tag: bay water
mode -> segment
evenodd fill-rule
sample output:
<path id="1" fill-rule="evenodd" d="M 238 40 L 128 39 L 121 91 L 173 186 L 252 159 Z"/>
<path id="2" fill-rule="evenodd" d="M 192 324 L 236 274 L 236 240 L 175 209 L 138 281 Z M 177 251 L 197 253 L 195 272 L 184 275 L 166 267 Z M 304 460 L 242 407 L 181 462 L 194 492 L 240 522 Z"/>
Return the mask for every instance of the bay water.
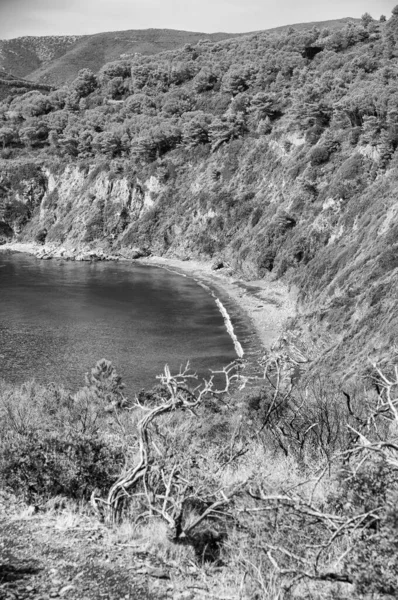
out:
<path id="1" fill-rule="evenodd" d="M 101 262 L 89 263 L 57 260 L 41 261 L 32 256 L 21 254 L 8 254 L 0 252 L 0 378 L 17 383 L 32 379 L 45 384 L 55 382 L 75 391 L 84 384 L 84 375 L 101 358 L 110 359 L 125 382 L 128 395 L 156 384 L 156 375 L 162 371 L 166 362 L 174 372 L 189 360 L 193 369 L 202 377 L 209 375 L 209 370 L 222 368 L 236 358 L 234 344 L 225 327 L 224 319 L 213 297 L 193 280 L 157 267 L 127 263 Z"/>

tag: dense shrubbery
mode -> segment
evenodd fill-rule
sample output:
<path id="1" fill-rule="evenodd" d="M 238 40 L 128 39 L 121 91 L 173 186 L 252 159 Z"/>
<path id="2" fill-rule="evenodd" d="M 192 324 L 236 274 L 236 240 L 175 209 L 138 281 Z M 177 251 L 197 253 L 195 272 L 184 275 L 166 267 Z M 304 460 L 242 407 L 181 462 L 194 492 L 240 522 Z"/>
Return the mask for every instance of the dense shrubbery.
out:
<path id="1" fill-rule="evenodd" d="M 88 500 L 94 491 L 105 493 L 109 489 L 123 462 L 124 457 L 120 449 L 114 448 L 104 440 L 92 435 L 79 433 L 61 432 L 56 430 L 50 433 L 33 432 L 11 436 L 2 443 L 0 468 L 3 485 L 21 496 L 29 503 L 39 503 L 59 495 L 67 498 Z"/>
<path id="2" fill-rule="evenodd" d="M 383 128 L 389 135 L 395 125 L 393 113 L 394 107 L 396 69 L 392 60 L 395 52 L 394 17 L 387 24 L 371 21 L 372 32 L 367 21 L 332 32 L 327 30 L 293 31 L 280 34 L 265 33 L 238 39 L 226 40 L 217 44 L 199 43 L 189 51 L 182 49 L 154 57 L 137 56 L 106 64 L 96 76 L 88 69 L 83 69 L 69 86 L 47 93 L 35 91 L 9 98 L 0 105 L 0 142 L 4 147 L 25 147 L 30 150 L 51 145 L 60 155 L 83 156 L 132 156 L 151 161 L 157 157 L 156 152 L 137 153 L 130 143 L 138 137 L 147 139 L 153 129 L 160 126 L 168 130 L 175 127 L 195 128 L 195 112 L 199 110 L 208 113 L 207 122 L 214 135 L 188 135 L 187 144 L 210 143 L 214 151 L 224 142 L 258 131 L 268 135 L 274 122 L 287 115 L 306 127 L 308 140 L 312 137 L 316 139 L 329 124 L 343 128 L 361 127 L 363 135 L 375 140 Z M 358 94 L 358 87 L 366 83 L 366 99 Z M 168 143 L 161 153 L 170 151 L 175 145 Z"/>
<path id="3" fill-rule="evenodd" d="M 105 492 L 109 488 L 125 460 L 121 442 L 111 436 L 111 414 L 125 404 L 120 378 L 109 361 L 100 361 L 86 378 L 87 385 L 73 395 L 58 387 L 45 388 L 33 383 L 16 388 L 2 383 L 0 387 L 0 477 L 3 485 L 20 494 L 28 501 L 38 503 L 57 495 L 78 499 L 88 499 L 94 490 Z"/>
<path id="4" fill-rule="evenodd" d="M 273 351 L 265 362 L 265 375 L 247 390 L 242 389 L 245 371 L 230 366 L 220 375 L 227 385 L 217 390 L 211 382 L 192 390 L 189 371 L 172 376 L 167 367 L 157 387 L 141 394 L 127 412 L 121 379 L 108 361 L 100 361 L 86 378 L 86 386 L 72 396 L 60 388 L 26 384 L 18 388 L 2 383 L 0 389 L 1 442 L 0 447 L 0 474 L 2 485 L 41 507 L 51 498 L 90 499 L 101 517 L 125 521 L 131 514 L 142 523 L 154 518 L 168 526 L 170 542 L 192 546 L 198 561 L 220 561 L 228 575 L 258 598 L 268 598 L 274 581 L 280 598 L 316 598 L 321 600 L 370 594 L 384 600 L 397 596 L 397 510 L 398 480 L 396 434 L 397 379 L 393 369 L 373 370 L 365 390 L 350 388 L 340 392 L 332 379 L 297 378 L 298 363 L 287 356 L 286 349 L 302 362 L 304 356 L 291 339 L 282 352 Z"/>

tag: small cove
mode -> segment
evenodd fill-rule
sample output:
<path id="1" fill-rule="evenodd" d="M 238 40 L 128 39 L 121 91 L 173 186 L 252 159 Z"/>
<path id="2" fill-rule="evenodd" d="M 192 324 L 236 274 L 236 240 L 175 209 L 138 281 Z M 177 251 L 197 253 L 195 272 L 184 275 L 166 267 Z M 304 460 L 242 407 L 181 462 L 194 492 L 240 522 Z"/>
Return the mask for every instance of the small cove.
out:
<path id="1" fill-rule="evenodd" d="M 41 261 L 29 255 L 0 253 L 0 377 L 12 382 L 22 382 L 33 378 L 42 383 L 56 382 L 74 390 L 84 383 L 84 374 L 102 357 L 112 361 L 125 382 L 128 394 L 152 386 L 156 381 L 155 376 L 162 371 L 166 362 L 175 371 L 188 360 L 200 376 L 208 376 L 208 370 L 221 368 L 236 358 L 233 341 L 226 331 L 224 319 L 214 299 L 209 292 L 191 279 L 160 268 L 128 263 L 81 263 L 61 260 Z"/>

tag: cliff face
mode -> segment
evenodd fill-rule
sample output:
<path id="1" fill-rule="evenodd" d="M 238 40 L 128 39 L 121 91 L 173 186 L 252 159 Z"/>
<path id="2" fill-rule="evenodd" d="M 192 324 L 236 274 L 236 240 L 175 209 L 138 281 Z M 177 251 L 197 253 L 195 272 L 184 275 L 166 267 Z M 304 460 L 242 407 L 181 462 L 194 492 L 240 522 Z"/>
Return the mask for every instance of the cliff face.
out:
<path id="1" fill-rule="evenodd" d="M 96 247 L 100 246 L 110 248 L 123 245 L 123 233 L 129 223 L 137 223 L 154 205 L 153 197 L 160 188 L 156 178 L 152 177 L 145 181 L 133 180 L 124 175 L 110 174 L 108 168 L 94 167 L 82 168 L 78 166 L 69 166 L 56 175 L 46 168 L 44 171 L 47 183 L 47 190 L 29 224 L 23 232 L 23 239 L 30 239 L 40 231 L 46 230 L 46 242 L 61 243 L 67 247 Z"/>

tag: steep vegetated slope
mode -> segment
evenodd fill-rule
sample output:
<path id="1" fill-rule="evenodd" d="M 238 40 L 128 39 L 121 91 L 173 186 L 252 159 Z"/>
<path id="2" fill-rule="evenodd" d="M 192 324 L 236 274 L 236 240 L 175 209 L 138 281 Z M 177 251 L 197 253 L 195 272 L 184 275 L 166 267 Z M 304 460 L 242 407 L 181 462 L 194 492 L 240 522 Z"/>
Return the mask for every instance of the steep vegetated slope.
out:
<path id="1" fill-rule="evenodd" d="M 388 22 L 365 15 L 359 25 L 350 23 L 339 29 L 288 30 L 281 33 L 260 33 L 214 43 L 206 40 L 150 58 L 138 54 L 103 66 L 97 75 L 86 69 L 69 85 L 48 94 L 34 92 L 4 101 L 0 107 L 2 155 L 3 222 L 23 239 L 41 239 L 75 247 L 100 245 L 115 250 L 143 247 L 163 256 L 222 257 L 247 276 L 278 277 L 298 287 L 302 313 L 295 325 L 314 349 L 312 359 L 347 370 L 366 364 L 366 355 L 387 356 L 397 344 L 398 320 L 396 301 L 397 237 L 398 124 L 397 67 L 398 7 Z"/>

